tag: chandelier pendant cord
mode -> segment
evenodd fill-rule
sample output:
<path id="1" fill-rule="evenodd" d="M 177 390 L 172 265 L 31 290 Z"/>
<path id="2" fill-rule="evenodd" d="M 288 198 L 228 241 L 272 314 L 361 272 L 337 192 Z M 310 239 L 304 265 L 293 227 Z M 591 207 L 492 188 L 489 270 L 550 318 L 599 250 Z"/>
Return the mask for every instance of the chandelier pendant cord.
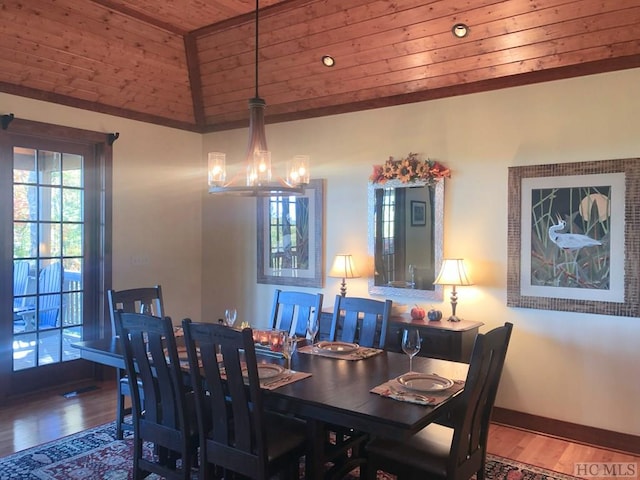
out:
<path id="1" fill-rule="evenodd" d="M 259 23 L 258 19 L 259 13 L 259 0 L 256 0 L 255 23 L 255 97 L 259 99 L 258 88 L 259 83 L 258 64 L 258 60 L 259 56 L 258 52 L 259 48 Z"/>

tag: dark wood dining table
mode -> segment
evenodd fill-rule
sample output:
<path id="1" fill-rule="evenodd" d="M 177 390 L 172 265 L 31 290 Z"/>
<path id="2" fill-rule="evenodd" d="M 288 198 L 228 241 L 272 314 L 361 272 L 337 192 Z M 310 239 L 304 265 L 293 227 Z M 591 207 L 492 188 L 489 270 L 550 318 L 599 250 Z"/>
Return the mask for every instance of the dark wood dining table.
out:
<path id="1" fill-rule="evenodd" d="M 447 399 L 435 407 L 413 404 L 383 397 L 369 391 L 375 387 L 408 371 L 408 356 L 398 353 L 384 351 L 380 354 L 361 360 L 346 360 L 296 352 L 291 361 L 291 369 L 311 373 L 310 377 L 270 390 L 265 390 L 265 401 L 268 407 L 276 411 L 295 415 L 306 420 L 309 429 L 310 451 L 306 462 L 307 478 L 314 479 L 322 478 L 323 468 L 322 454 L 325 437 L 324 424 L 332 424 L 352 428 L 377 436 L 399 439 L 407 438 L 416 433 L 450 408 L 454 397 Z M 81 358 L 103 365 L 118 368 L 125 368 L 118 339 L 75 342 L 73 346 L 80 350 Z M 418 372 L 433 373 L 452 379 L 466 379 L 468 364 L 417 356 L 413 360 L 413 370 Z M 259 355 L 259 361 L 282 363 L 282 359 Z"/>

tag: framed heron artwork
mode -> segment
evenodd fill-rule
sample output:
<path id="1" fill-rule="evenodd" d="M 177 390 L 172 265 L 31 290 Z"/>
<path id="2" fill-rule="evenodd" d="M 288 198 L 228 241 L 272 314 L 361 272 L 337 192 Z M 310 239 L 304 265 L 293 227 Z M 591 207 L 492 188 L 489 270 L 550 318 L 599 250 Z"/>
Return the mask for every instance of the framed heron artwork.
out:
<path id="1" fill-rule="evenodd" d="M 640 200 L 640 159 L 623 159 L 588 162 L 528 166 L 509 168 L 509 199 L 507 306 L 627 316 L 640 316 L 637 292 L 640 286 L 640 214 L 638 208 L 630 208 Z"/>

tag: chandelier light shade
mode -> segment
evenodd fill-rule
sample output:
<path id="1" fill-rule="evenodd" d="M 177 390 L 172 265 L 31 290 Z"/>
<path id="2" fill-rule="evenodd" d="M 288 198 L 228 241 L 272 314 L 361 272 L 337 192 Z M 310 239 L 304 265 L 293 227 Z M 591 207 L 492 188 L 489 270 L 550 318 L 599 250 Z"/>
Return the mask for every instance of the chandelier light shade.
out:
<path id="1" fill-rule="evenodd" d="M 449 321 L 456 322 L 461 320 L 456 315 L 457 297 L 456 286 L 465 286 L 474 285 L 466 271 L 464 260 L 459 258 L 453 259 L 444 259 L 439 273 L 437 277 L 434 281 L 434 284 L 452 286 L 452 291 L 450 299 L 452 308 L 452 314 L 448 319 Z"/>
<path id="2" fill-rule="evenodd" d="M 219 152 L 209 152 L 208 157 L 208 182 L 209 186 L 214 186 L 218 187 L 225 185 L 226 175 L 226 154 Z"/>
<path id="3" fill-rule="evenodd" d="M 234 175 L 228 182 L 224 153 L 210 151 L 208 159 L 208 176 L 209 194 L 227 194 L 245 196 L 262 196 L 303 194 L 305 187 L 310 181 L 309 156 L 301 155 L 297 156 L 290 162 L 284 177 L 274 179 L 272 174 L 271 153 L 268 149 L 266 139 L 264 113 L 267 102 L 258 95 L 258 81 L 259 23 L 259 0 L 256 0 L 255 23 L 255 96 L 249 100 L 249 138 L 245 160 L 246 181 L 243 186 L 238 180 L 241 175 Z"/>
<path id="4" fill-rule="evenodd" d="M 308 155 L 296 155 L 290 163 L 287 169 L 287 184 L 292 185 L 307 185 L 310 181 L 310 170 L 309 166 L 310 158 Z"/>
<path id="5" fill-rule="evenodd" d="M 346 283 L 346 278 L 359 278 L 360 275 L 356 268 L 355 263 L 351 254 L 336 254 L 333 264 L 329 272 L 329 277 L 342 278 L 341 287 L 341 294 L 344 298 L 347 292 Z"/>

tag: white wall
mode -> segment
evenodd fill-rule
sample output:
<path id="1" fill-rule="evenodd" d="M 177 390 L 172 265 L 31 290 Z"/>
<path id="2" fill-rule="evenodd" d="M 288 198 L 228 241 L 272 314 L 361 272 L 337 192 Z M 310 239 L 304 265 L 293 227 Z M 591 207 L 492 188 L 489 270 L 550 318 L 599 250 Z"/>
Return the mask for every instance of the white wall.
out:
<path id="1" fill-rule="evenodd" d="M 166 311 L 177 323 L 185 316 L 198 317 L 200 313 L 201 261 L 201 192 L 205 184 L 201 155 L 202 145 L 201 135 L 23 98 L 0 93 L 2 113 L 12 113 L 19 118 L 103 132 L 120 132 L 120 138 L 114 143 L 113 158 L 113 289 L 123 289 L 158 284 L 162 285 Z"/>
<path id="2" fill-rule="evenodd" d="M 497 403 L 500 407 L 640 436 L 640 412 L 636 406 L 640 398 L 640 363 L 635 352 L 640 339 L 640 319 L 506 308 L 507 170 L 509 166 L 619 158 L 640 157 L 640 137 L 638 127 L 640 69 L 607 74 L 363 112 L 268 126 L 267 137 L 275 161 L 303 152 L 312 155 L 314 178 L 326 178 L 325 239 L 325 272 L 336 252 L 351 252 L 360 265 L 367 265 L 367 184 L 372 165 L 382 163 L 389 155 L 402 156 L 414 151 L 441 161 L 454 171 L 445 191 L 445 255 L 467 258 L 476 286 L 459 289 L 459 315 L 484 322 L 483 332 L 508 320 L 516 324 Z M 0 93 L 1 113 L 14 113 L 17 117 L 80 128 L 122 134 L 114 146 L 114 287 L 122 289 L 143 284 L 162 283 L 168 313 L 178 320 L 187 316 L 211 321 L 221 317 L 226 304 L 237 305 L 240 318 L 260 327 L 266 323 L 275 286 L 256 284 L 255 199 L 209 197 L 205 188 L 206 151 L 219 150 L 228 153 L 228 162 L 241 161 L 247 141 L 246 129 L 210 134 L 204 136 Z M 348 281 L 349 295 L 368 296 L 366 277 Z M 325 306 L 331 306 L 341 280 L 328 277 L 325 282 Z M 446 301 L 439 306 L 446 312 L 450 308 Z M 409 303 L 409 299 L 393 298 L 397 302 Z"/>
<path id="3" fill-rule="evenodd" d="M 618 72 L 356 113 L 267 126 L 267 137 L 275 162 L 303 152 L 312 155 L 312 177 L 326 179 L 325 272 L 336 252 L 351 252 L 359 264 L 367 266 L 367 183 L 372 165 L 381 163 L 390 155 L 398 157 L 414 151 L 441 161 L 453 170 L 445 188 L 445 256 L 465 257 L 476 285 L 459 289 L 458 314 L 464 318 L 484 322 L 483 332 L 510 320 L 515 327 L 497 402 L 503 408 L 640 436 L 640 365 L 636 354 L 640 338 L 640 319 L 513 308 L 506 308 L 507 240 L 507 169 L 512 166 L 620 158 L 640 157 L 640 132 L 638 128 L 640 69 Z M 274 286 L 256 284 L 256 253 L 255 200 L 209 197 L 203 194 L 203 311 L 207 320 L 220 317 L 226 304 L 236 304 L 241 319 L 261 326 L 267 322 Z M 228 164 L 241 161 L 248 138 L 245 129 L 205 135 L 203 152 L 215 150 L 226 152 Z M 350 296 L 367 296 L 367 278 L 347 281 Z M 330 307 L 339 288 L 339 279 L 326 278 L 325 307 Z M 439 306 L 446 313 L 450 307 L 446 301 Z M 394 298 L 398 302 L 410 303 L 410 299 Z"/>

